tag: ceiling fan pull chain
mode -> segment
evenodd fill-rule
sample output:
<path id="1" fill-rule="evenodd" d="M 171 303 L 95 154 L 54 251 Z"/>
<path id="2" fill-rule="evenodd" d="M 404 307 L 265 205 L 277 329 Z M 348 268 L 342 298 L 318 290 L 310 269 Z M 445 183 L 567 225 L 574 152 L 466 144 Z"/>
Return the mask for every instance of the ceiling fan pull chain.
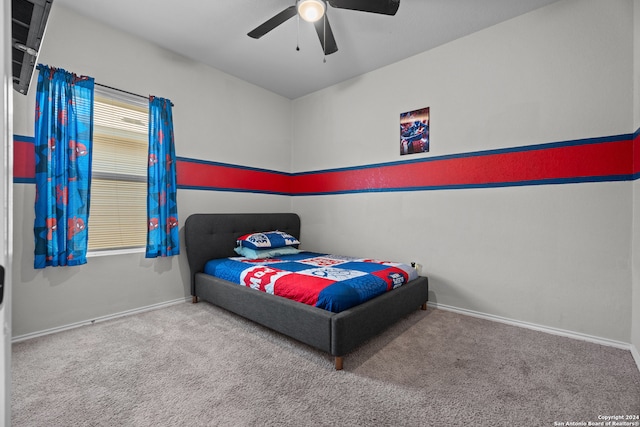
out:
<path id="1" fill-rule="evenodd" d="M 297 32 L 296 51 L 298 51 L 300 50 L 299 45 L 299 30 L 300 18 L 298 14 L 297 17 Z"/>

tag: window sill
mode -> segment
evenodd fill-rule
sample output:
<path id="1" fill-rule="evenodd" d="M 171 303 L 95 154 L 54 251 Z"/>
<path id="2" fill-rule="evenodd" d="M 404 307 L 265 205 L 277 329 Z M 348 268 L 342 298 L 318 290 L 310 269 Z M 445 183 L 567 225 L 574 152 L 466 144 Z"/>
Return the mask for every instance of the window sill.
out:
<path id="1" fill-rule="evenodd" d="M 146 249 L 143 247 L 138 247 L 136 248 L 121 249 L 109 250 L 93 251 L 87 252 L 87 258 L 96 257 L 116 255 L 121 255 L 141 253 L 144 254 Z"/>

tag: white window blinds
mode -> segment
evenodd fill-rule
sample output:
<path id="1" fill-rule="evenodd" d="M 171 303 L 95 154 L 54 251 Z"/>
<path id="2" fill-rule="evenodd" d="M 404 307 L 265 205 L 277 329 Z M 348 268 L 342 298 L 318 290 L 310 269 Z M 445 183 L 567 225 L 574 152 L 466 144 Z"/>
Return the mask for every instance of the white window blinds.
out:
<path id="1" fill-rule="evenodd" d="M 92 163 L 92 178 L 90 192 L 90 211 L 88 225 L 88 248 L 89 252 L 145 247 L 146 243 L 147 218 L 146 209 L 148 138 L 148 103 L 145 99 L 96 86 L 94 98 L 94 125 Z"/>

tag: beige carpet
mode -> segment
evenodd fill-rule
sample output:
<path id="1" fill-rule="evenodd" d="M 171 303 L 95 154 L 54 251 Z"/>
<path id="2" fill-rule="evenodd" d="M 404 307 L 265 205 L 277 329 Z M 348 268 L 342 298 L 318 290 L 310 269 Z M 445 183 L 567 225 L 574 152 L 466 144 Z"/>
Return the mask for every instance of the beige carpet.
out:
<path id="1" fill-rule="evenodd" d="M 12 422 L 14 426 L 260 426 L 264 425 L 317 426 L 554 426 L 554 422 L 597 422 L 600 415 L 640 414 L 640 374 L 629 351 L 574 340 L 439 310 L 417 311 L 344 359 L 344 371 L 334 371 L 332 357 L 205 303 L 187 303 L 13 344 Z"/>

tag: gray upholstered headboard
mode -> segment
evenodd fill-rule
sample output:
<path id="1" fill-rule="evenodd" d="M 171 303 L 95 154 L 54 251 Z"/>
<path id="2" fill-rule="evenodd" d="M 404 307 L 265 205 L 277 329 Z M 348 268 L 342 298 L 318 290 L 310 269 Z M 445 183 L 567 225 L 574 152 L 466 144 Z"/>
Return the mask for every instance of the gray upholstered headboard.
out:
<path id="1" fill-rule="evenodd" d="M 191 284 L 191 292 L 194 296 L 195 274 L 203 271 L 206 263 L 211 259 L 238 256 L 234 251 L 237 238 L 245 234 L 256 232 L 279 230 L 290 234 L 299 239 L 300 235 L 300 217 L 294 213 L 242 213 L 238 214 L 193 214 L 188 217 L 184 225 L 186 251 L 190 270 Z"/>

